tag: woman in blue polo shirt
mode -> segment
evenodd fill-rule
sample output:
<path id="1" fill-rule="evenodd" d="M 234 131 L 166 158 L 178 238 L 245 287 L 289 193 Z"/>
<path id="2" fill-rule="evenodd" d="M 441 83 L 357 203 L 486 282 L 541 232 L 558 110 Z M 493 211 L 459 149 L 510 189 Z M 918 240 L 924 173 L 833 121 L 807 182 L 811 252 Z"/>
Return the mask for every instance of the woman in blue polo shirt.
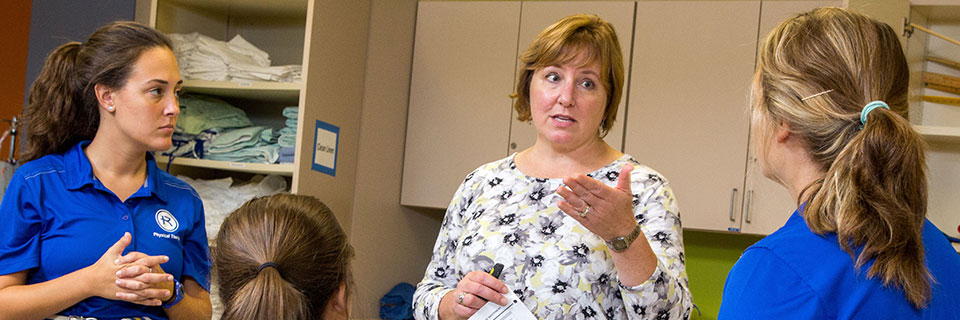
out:
<path id="1" fill-rule="evenodd" d="M 155 30 L 130 22 L 116 22 L 98 29 L 85 43 L 71 42 L 60 46 L 48 57 L 45 66 L 31 88 L 25 113 L 26 141 L 22 156 L 27 162 L 16 171 L 0 207 L 0 319 L 30 319 L 79 317 L 102 319 L 210 319 L 211 309 L 208 291 L 210 263 L 201 202 L 195 191 L 183 182 L 157 169 L 150 151 L 168 150 L 179 109 L 177 98 L 182 83 L 169 39 Z"/>
<path id="2" fill-rule="evenodd" d="M 753 91 L 753 139 L 763 174 L 786 187 L 799 206 L 783 227 L 746 250 L 727 277 L 719 318 L 723 319 L 960 319 L 960 257 L 943 235 L 926 217 L 927 193 L 924 141 L 907 120 L 909 70 L 896 32 L 888 24 L 839 8 L 821 8 L 780 23 L 761 46 Z"/>

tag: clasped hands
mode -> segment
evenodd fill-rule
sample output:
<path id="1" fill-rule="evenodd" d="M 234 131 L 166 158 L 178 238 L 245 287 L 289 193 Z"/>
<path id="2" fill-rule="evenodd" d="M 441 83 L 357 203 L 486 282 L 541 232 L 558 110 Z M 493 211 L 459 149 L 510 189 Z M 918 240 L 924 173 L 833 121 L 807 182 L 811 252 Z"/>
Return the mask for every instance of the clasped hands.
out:
<path id="1" fill-rule="evenodd" d="M 165 273 L 159 265 L 168 261 L 169 257 L 161 255 L 153 256 L 138 252 L 133 252 L 123 255 L 123 251 L 131 242 L 131 233 L 125 233 L 123 237 L 114 244 L 101 256 L 99 260 L 88 268 L 94 279 L 93 284 L 94 295 L 107 299 L 124 301 L 149 306 L 160 306 L 162 302 L 170 298 L 174 289 L 173 275 Z"/>

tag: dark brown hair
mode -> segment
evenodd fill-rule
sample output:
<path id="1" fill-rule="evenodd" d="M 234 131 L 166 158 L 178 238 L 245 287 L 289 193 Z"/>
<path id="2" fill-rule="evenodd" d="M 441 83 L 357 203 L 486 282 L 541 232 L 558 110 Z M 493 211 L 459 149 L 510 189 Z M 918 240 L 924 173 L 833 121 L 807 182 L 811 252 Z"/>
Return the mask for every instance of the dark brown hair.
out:
<path id="1" fill-rule="evenodd" d="M 217 236 L 212 251 L 214 274 L 220 289 L 219 295 L 226 308 L 222 319 L 320 319 L 329 300 L 334 298 L 341 284 L 350 284 L 349 261 L 353 255 L 352 247 L 347 243 L 347 237 L 329 208 L 322 202 L 313 197 L 287 194 L 278 194 L 249 201 L 228 216 L 223 223 Z M 266 262 L 276 263 L 276 267 L 259 268 Z"/>
<path id="2" fill-rule="evenodd" d="M 886 285 L 902 289 L 910 303 L 919 309 L 925 307 L 931 296 L 931 276 L 925 264 L 922 233 L 927 205 L 925 143 L 907 120 L 909 71 L 897 34 L 890 26 L 866 16 L 837 8 L 821 8 L 797 16 L 782 23 L 770 33 L 760 50 L 754 97 L 754 123 L 758 132 L 770 132 L 770 126 L 783 122 L 806 141 L 815 162 L 825 174 L 812 188 L 813 192 L 800 201 L 807 201 L 803 215 L 810 229 L 817 234 L 836 233 L 841 247 L 853 256 L 858 268 L 873 259 L 874 263 L 868 270 L 868 277 L 878 277 Z M 874 100 L 885 101 L 891 109 L 878 108 L 869 113 L 865 125 L 861 124 L 860 115 L 865 105 Z M 856 256 L 853 248 L 862 246 L 862 251 Z"/>
<path id="3" fill-rule="evenodd" d="M 600 79 L 607 93 L 607 100 L 599 135 L 602 139 L 612 127 L 616 119 L 619 103 L 623 92 L 624 74 L 622 51 L 613 26 L 595 15 L 578 14 L 563 18 L 540 32 L 534 41 L 520 56 L 520 71 L 517 78 L 516 91 L 510 96 L 515 98 L 514 108 L 517 112 L 517 119 L 521 121 L 531 121 L 529 93 L 532 76 L 538 69 L 557 64 L 573 62 L 580 54 L 584 54 L 585 63 L 600 62 Z"/>
<path id="4" fill-rule="evenodd" d="M 99 105 L 94 88 L 97 83 L 113 88 L 120 88 L 124 86 L 132 68 L 142 52 L 155 47 L 172 48 L 172 44 L 166 36 L 152 28 L 128 21 L 117 21 L 101 27 L 90 36 L 85 43 L 71 42 L 59 46 L 48 56 L 38 77 L 31 86 L 28 96 L 28 104 L 24 111 L 25 138 L 26 144 L 23 149 L 22 160 L 28 161 L 50 154 L 63 152 L 80 141 L 93 139 L 99 125 Z"/>

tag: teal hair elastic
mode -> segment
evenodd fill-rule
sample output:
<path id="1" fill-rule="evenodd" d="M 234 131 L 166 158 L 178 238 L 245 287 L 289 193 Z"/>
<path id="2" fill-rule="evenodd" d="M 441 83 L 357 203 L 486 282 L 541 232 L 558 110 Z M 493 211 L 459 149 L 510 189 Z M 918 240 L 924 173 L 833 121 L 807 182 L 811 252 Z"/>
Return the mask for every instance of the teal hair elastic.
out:
<path id="1" fill-rule="evenodd" d="M 866 104 L 861 113 L 860 119 L 861 121 L 861 130 L 866 123 L 868 114 L 872 111 L 877 108 L 883 108 L 890 109 L 886 103 L 882 101 L 873 101 L 867 104 Z"/>

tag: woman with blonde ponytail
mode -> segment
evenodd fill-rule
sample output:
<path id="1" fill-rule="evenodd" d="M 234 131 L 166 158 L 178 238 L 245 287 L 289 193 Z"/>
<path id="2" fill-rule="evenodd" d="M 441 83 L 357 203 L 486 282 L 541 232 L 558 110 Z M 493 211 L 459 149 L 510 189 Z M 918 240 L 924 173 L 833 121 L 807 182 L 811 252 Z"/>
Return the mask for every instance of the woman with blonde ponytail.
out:
<path id="1" fill-rule="evenodd" d="M 960 319 L 960 257 L 940 231 L 926 219 L 927 192 L 924 142 L 907 120 L 908 68 L 896 33 L 885 23 L 839 8 L 820 8 L 785 21 L 769 34 L 761 46 L 753 90 L 752 140 L 764 175 L 786 187 L 796 200 L 798 208 L 783 227 L 746 250 L 727 277 L 719 318 L 731 319 Z"/>
<path id="2" fill-rule="evenodd" d="M 228 216 L 223 223 L 216 238 L 213 252 L 214 276 L 220 288 L 219 295 L 225 307 L 222 319 L 347 319 L 349 309 L 347 298 L 351 281 L 349 263 L 354 253 L 334 215 L 324 203 L 312 197 L 286 194 L 280 194 L 249 201 Z"/>

